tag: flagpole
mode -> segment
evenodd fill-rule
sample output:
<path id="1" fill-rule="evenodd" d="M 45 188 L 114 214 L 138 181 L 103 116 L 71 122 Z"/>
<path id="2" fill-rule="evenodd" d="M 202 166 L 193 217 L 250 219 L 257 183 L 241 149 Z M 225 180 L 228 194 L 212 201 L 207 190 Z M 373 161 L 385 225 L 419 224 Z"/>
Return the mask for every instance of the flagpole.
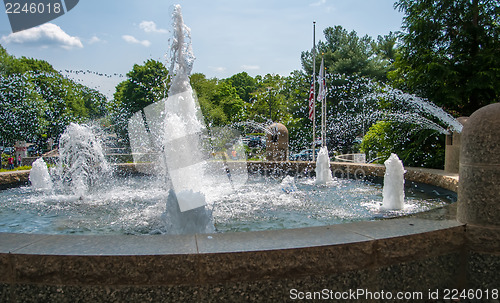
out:
<path id="1" fill-rule="evenodd" d="M 315 103 L 316 94 L 315 85 L 316 81 L 315 77 L 315 62 L 316 56 L 315 35 L 315 26 L 316 22 L 314 20 L 313 22 L 313 103 L 314 101 L 313 108 L 313 126 L 312 147 L 312 160 L 315 161 L 315 134 L 316 122 L 315 115 L 316 117 L 315 110 Z"/>
<path id="2" fill-rule="evenodd" d="M 325 70 L 323 64 L 322 65 L 323 70 L 321 72 L 323 76 L 321 80 L 322 82 L 323 87 L 322 98 L 322 146 L 323 148 L 326 144 L 326 90 L 325 83 L 326 85 Z M 324 62 L 324 58 L 322 58 L 322 63 Z"/>

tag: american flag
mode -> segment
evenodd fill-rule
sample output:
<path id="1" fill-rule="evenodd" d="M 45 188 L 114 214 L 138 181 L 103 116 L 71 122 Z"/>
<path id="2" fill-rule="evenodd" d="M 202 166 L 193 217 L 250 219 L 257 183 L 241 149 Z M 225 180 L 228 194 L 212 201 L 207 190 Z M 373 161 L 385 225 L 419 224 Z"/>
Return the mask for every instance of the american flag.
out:
<path id="1" fill-rule="evenodd" d="M 314 77 L 315 76 L 311 77 L 311 83 L 309 95 L 309 118 L 312 122 L 314 120 L 315 114 L 315 103 L 314 81 Z"/>

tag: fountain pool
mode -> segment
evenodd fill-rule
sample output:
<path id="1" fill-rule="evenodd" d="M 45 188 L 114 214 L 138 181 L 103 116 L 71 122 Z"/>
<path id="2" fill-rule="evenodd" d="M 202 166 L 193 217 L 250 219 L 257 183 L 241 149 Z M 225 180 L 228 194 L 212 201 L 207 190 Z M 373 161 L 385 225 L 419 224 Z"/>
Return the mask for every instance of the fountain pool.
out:
<path id="1" fill-rule="evenodd" d="M 379 184 L 346 179 L 333 179 L 326 147 L 319 153 L 316 178 L 270 177 L 253 176 L 247 181 L 247 166 L 234 169 L 228 167 L 229 154 L 236 163 L 246 164 L 246 156 L 236 158 L 242 140 L 233 131 L 225 135 L 207 127 L 189 81 L 194 59 L 189 28 L 184 24 L 180 6 L 175 5 L 173 15 L 173 36 L 171 40 L 169 73 L 172 79 L 166 97 L 133 114 L 127 122 L 132 153 L 136 164 L 151 163 L 155 168 L 154 176 L 112 177 L 97 135 L 92 127 L 70 123 L 60 140 L 58 165 L 51 176 L 55 185 L 34 182 L 34 188 L 23 187 L 0 192 L 0 232 L 59 234 L 195 234 L 238 231 L 253 231 L 318 226 L 405 215 L 444 205 L 448 202 L 435 197 L 420 196 L 420 191 L 408 186 L 406 203 L 397 207 L 382 207 L 382 189 Z M 48 172 L 39 169 L 39 177 L 47 180 Z M 155 155 L 153 159 L 143 159 L 143 155 Z"/>
<path id="2" fill-rule="evenodd" d="M 382 210 L 382 186 L 380 182 L 373 182 L 351 179 L 335 178 L 326 186 L 315 185 L 314 178 L 285 177 L 275 178 L 252 174 L 247 182 L 236 191 L 222 195 L 220 189 L 211 190 L 212 196 L 207 197 L 217 232 L 226 232 L 272 230 L 317 226 L 401 216 L 424 211 L 443 206 L 455 201 L 456 195 L 452 192 L 439 188 L 412 182 L 407 183 L 404 209 L 396 211 Z M 24 186 L 0 191 L 0 232 L 48 234 L 165 234 L 177 233 L 169 229 L 165 209 L 169 189 L 162 185 L 157 177 L 141 175 L 134 176 L 115 176 L 97 186 L 83 197 L 79 195 L 65 193 L 57 187 L 53 189 L 38 189 L 28 186 Z"/>

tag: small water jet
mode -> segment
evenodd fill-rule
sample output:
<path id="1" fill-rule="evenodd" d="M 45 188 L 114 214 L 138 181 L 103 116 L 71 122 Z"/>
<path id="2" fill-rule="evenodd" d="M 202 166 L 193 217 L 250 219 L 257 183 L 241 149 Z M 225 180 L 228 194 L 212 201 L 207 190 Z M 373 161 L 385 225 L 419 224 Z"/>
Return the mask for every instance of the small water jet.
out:
<path id="1" fill-rule="evenodd" d="M 397 155 L 393 153 L 384 163 L 386 167 L 386 170 L 384 178 L 383 196 L 383 200 L 381 209 L 386 210 L 400 210 L 404 208 L 404 174 L 405 172 L 402 161 L 399 159 Z"/>
<path id="2" fill-rule="evenodd" d="M 30 172 L 29 179 L 33 188 L 40 190 L 51 190 L 53 186 L 51 177 L 46 162 L 41 157 L 32 164 L 32 168 Z"/>
<path id="3" fill-rule="evenodd" d="M 330 169 L 330 159 L 328 153 L 328 149 L 326 146 L 322 146 L 320 150 L 316 161 L 316 178 L 315 183 L 318 185 L 325 185 L 333 180 L 332 173 Z"/>
<path id="4" fill-rule="evenodd" d="M 104 152 L 100 141 L 90 126 L 86 125 L 81 125 L 71 122 L 62 135 L 59 141 L 59 158 L 56 169 L 55 174 L 65 188 L 72 191 L 74 195 L 82 197 L 88 192 L 89 188 L 96 186 L 101 179 L 111 172 L 111 167 L 104 155 Z"/>

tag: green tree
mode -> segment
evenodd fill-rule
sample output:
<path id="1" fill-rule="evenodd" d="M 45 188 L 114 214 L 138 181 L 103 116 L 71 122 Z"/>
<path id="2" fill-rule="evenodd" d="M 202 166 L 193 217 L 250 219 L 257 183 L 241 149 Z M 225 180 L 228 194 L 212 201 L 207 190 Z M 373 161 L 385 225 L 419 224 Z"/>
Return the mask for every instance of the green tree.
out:
<path id="1" fill-rule="evenodd" d="M 43 145 L 43 138 L 53 137 L 57 139 L 70 122 L 79 122 L 105 115 L 105 105 L 107 101 L 104 96 L 96 91 L 65 78 L 59 73 L 46 61 L 23 57 L 18 59 L 10 55 L 0 45 L 0 72 L 2 87 L 0 94 L 3 119 L 0 119 L 0 129 L 2 129 L 2 138 L 11 142 L 17 140 L 36 141 Z"/>
<path id="2" fill-rule="evenodd" d="M 498 1 L 484 0 L 445 0 L 441 1 L 421 0 L 399 0 L 394 6 L 404 13 L 401 54 L 395 63 L 397 69 L 388 75 L 396 87 L 427 98 L 450 111 L 454 111 L 458 115 L 469 115 L 479 108 L 490 103 L 500 101 L 500 59 L 498 55 L 500 48 L 500 7 Z"/>
<path id="3" fill-rule="evenodd" d="M 236 89 L 237 93 L 242 100 L 246 102 L 250 102 L 251 95 L 257 88 L 257 81 L 252 77 L 245 72 L 241 72 L 230 77 L 225 80 L 230 83 Z"/>
<path id="4" fill-rule="evenodd" d="M 257 90 L 252 94 L 251 103 L 247 108 L 249 118 L 261 122 L 266 120 L 269 121 L 280 122 L 286 125 L 286 121 L 289 115 L 288 102 L 284 92 L 286 88 L 284 86 L 286 78 L 276 75 L 267 74 L 265 77 L 257 77 Z"/>
<path id="5" fill-rule="evenodd" d="M 378 158 L 377 163 L 382 163 L 393 153 L 397 154 L 405 166 L 435 168 L 442 169 L 444 165 L 444 137 L 433 130 L 415 128 L 415 126 L 410 124 L 382 120 L 372 125 L 369 130 L 363 138 L 360 146 L 360 150 L 368 155 L 368 158 L 373 159 Z"/>
<path id="6" fill-rule="evenodd" d="M 8 77 L 0 75 L 0 141 L 8 143 L 12 145 L 15 141 L 20 140 L 31 142 L 36 141 L 43 132 L 48 123 L 44 116 L 47 109 L 47 105 L 37 92 L 35 87 L 24 75 L 12 75 Z"/>
<path id="7" fill-rule="evenodd" d="M 4 48 L 0 44 L 0 74 L 5 75 L 7 75 L 8 71 L 8 68 L 10 64 L 11 58 L 10 56 Z"/>
<path id="8" fill-rule="evenodd" d="M 142 65 L 135 64 L 130 72 L 127 73 L 128 79 L 118 84 L 114 96 L 114 100 L 109 105 L 109 109 L 116 133 L 123 139 L 128 141 L 127 129 L 128 127 L 128 119 L 135 113 L 142 110 L 147 106 L 165 97 L 168 89 L 168 72 L 164 65 L 158 61 L 150 59 Z"/>
<path id="9" fill-rule="evenodd" d="M 208 124 L 216 126 L 219 126 L 240 120 L 243 114 L 244 104 L 239 95 L 236 88 L 228 81 L 220 81 L 215 78 L 207 79 L 205 75 L 198 73 L 191 75 L 190 80 L 191 85 L 197 95 L 201 110 Z"/>
<path id="10" fill-rule="evenodd" d="M 164 65 L 160 62 L 155 60 L 149 59 L 142 65 L 135 64 L 130 72 L 127 73 L 128 79 L 119 84 L 114 95 L 114 99 L 117 104 L 128 111 L 131 115 L 136 112 L 141 110 L 147 106 L 166 97 L 167 88 L 167 78 L 168 72 Z"/>
<path id="11" fill-rule="evenodd" d="M 380 37 L 378 43 L 368 36 L 359 37 L 355 31 L 349 32 L 341 26 L 329 27 L 324 30 L 325 41 L 318 41 L 316 49 L 316 70 L 317 72 L 322 58 L 324 58 L 327 73 L 334 74 L 341 74 L 349 76 L 355 75 L 361 77 L 366 77 L 383 81 L 386 80 L 386 76 L 390 62 L 387 58 L 387 55 L 391 56 L 395 50 L 390 48 L 390 46 L 395 47 L 396 43 L 392 44 L 386 42 L 393 40 L 390 36 L 385 38 Z M 308 74 L 312 74 L 312 69 L 313 55 L 312 51 L 306 51 L 301 54 L 302 67 Z"/>

